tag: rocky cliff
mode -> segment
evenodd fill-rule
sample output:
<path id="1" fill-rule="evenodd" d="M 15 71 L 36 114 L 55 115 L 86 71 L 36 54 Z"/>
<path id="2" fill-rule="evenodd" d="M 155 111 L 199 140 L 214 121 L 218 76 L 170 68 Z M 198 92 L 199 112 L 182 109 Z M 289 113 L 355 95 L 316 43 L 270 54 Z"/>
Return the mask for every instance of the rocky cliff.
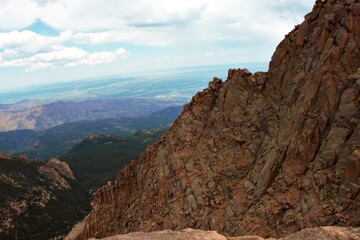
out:
<path id="1" fill-rule="evenodd" d="M 67 219 L 62 216 L 62 213 L 70 210 L 58 203 L 63 201 L 62 196 L 68 192 L 71 188 L 70 184 L 74 177 L 68 165 L 56 159 L 53 159 L 46 163 L 28 159 L 25 157 L 18 158 L 8 155 L 0 154 L 0 239 L 27 239 L 31 238 L 38 239 L 48 239 L 55 236 L 58 233 L 63 233 L 64 229 L 58 229 L 65 226 L 64 221 L 72 221 L 70 213 Z"/>
<path id="2" fill-rule="evenodd" d="M 268 73 L 251 73 L 246 70 L 229 70 L 226 82 L 216 78 L 210 83 L 208 88 L 194 96 L 169 131 L 154 145 L 147 148 L 138 161 L 134 161 L 118 174 L 116 181 L 98 190 L 94 196 L 92 204 L 93 210 L 69 235 L 68 239 L 85 239 L 91 237 L 102 237 L 135 231 L 193 228 L 217 231 L 227 236 L 256 235 L 263 237 L 280 237 L 304 228 L 329 225 L 348 226 L 360 226 L 360 94 L 360 52 L 360 3 L 353 0 L 326 0 L 316 2 L 312 12 L 305 16 L 305 21 L 286 36 L 277 48 L 271 60 Z"/>

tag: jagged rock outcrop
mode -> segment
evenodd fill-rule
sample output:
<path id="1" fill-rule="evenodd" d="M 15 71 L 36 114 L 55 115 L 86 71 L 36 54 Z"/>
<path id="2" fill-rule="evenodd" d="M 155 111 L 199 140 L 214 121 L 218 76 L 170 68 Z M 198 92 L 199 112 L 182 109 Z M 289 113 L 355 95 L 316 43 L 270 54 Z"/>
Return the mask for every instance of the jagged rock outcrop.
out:
<path id="1" fill-rule="evenodd" d="M 277 48 L 271 60 L 268 72 L 252 74 L 246 70 L 230 70 L 225 83 L 215 77 L 206 89 L 195 96 L 167 133 L 154 145 L 147 148 L 138 161 L 134 161 L 118 174 L 116 181 L 99 189 L 94 196 L 92 204 L 93 210 L 71 233 L 67 239 L 85 239 L 91 237 L 104 237 L 127 232 L 193 228 L 216 231 L 227 236 L 256 235 L 263 237 L 281 237 L 304 228 L 329 225 L 348 226 L 360 226 L 360 94 L 360 51 L 360 3 L 353 1 L 317 1 L 312 12 L 305 17 L 305 21 L 286 36 Z"/>
<path id="2" fill-rule="evenodd" d="M 256 236 L 232 237 L 226 237 L 217 233 L 216 231 L 206 231 L 200 230 L 187 229 L 179 231 L 172 231 L 168 230 L 146 233 L 141 232 L 131 233 L 123 235 L 118 235 L 110 237 L 105 238 L 104 240 L 176 240 L 222 240 L 265 240 L 263 238 Z M 298 232 L 277 240 L 338 240 L 347 240 L 360 239 L 360 228 L 353 228 L 331 227 L 320 227 L 316 228 L 311 228 L 302 230 Z M 266 240 L 272 240 L 276 240 L 275 238 L 267 238 Z"/>
<path id="3" fill-rule="evenodd" d="M 38 169 L 39 173 L 48 180 L 51 185 L 53 189 L 70 189 L 71 187 L 68 182 L 68 180 L 75 180 L 75 178 L 68 164 L 57 159 L 53 158 L 52 158 L 44 165 L 39 166 Z"/>
<path id="4" fill-rule="evenodd" d="M 51 158 L 47 163 L 47 165 L 54 169 L 58 172 L 63 176 L 69 179 L 74 180 L 75 180 L 75 178 L 72 171 L 71 170 L 69 166 L 66 162 L 63 162 L 58 159 L 54 158 Z"/>

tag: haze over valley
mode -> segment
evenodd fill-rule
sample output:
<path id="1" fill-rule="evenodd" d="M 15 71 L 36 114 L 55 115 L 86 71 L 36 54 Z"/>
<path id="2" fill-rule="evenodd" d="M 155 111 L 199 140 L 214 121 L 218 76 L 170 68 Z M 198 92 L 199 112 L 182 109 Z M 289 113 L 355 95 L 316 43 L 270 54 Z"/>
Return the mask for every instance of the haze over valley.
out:
<path id="1" fill-rule="evenodd" d="M 164 100 L 179 100 L 188 102 L 197 91 L 200 91 L 206 87 L 210 79 L 217 77 L 224 79 L 227 77 L 227 70 L 231 67 L 238 67 L 242 65 L 230 64 L 228 65 L 221 65 L 173 69 L 158 71 L 141 72 L 117 77 L 94 79 L 91 80 L 85 79 L 67 82 L 40 84 L 32 86 L 0 90 L 0 100 L 1 104 L 11 104 L 26 100 L 47 100 L 52 101 L 57 100 L 93 98 L 146 98 Z M 266 71 L 268 63 L 250 63 L 245 66 L 252 71 Z M 0 105 L 0 109 L 5 107 Z"/>

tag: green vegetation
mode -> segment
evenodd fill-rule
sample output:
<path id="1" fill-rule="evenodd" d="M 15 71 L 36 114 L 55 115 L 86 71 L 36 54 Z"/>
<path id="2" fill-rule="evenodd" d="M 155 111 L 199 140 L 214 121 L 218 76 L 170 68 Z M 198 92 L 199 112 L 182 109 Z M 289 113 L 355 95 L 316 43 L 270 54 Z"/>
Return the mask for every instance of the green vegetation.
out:
<path id="1" fill-rule="evenodd" d="M 148 130 L 168 127 L 176 118 L 182 110 L 182 106 L 175 106 L 173 107 L 169 107 L 145 117 L 113 119 L 106 119 L 90 121 L 81 121 L 66 123 L 43 131 L 37 132 L 30 130 L 20 130 L 5 132 L 0 132 L 0 152 L 10 154 L 20 155 L 25 154 L 31 158 L 41 160 L 47 160 L 52 157 L 57 157 L 62 155 L 71 149 L 71 148 L 85 137 L 92 134 L 112 134 L 125 137 L 130 136 L 137 131 L 146 129 Z"/>
<path id="2" fill-rule="evenodd" d="M 91 210 L 90 203 L 93 192 L 108 181 L 113 181 L 117 173 L 132 160 L 137 160 L 141 152 L 150 144 L 155 142 L 162 135 L 165 130 L 156 130 L 152 131 L 144 130 L 127 137 L 121 137 L 114 135 L 90 135 L 84 139 L 61 157 L 63 161 L 67 162 L 76 177 L 75 181 L 66 179 L 72 189 L 58 189 L 52 180 L 41 174 L 38 169 L 43 166 L 47 166 L 45 162 L 11 157 L 12 159 L 0 158 L 0 213 L 1 229 L 6 228 L 5 224 L 9 218 L 15 227 L 0 233 L 0 239 L 48 239 L 67 234 L 75 223 L 83 218 Z M 50 200 L 44 200 L 44 196 L 50 196 Z M 24 209 L 19 212 L 15 209 Z M 27 208 L 21 208 L 25 204 Z"/>
<path id="3" fill-rule="evenodd" d="M 46 167 L 46 164 L 42 162 L 17 158 L 0 158 L 0 218 L 0 228 L 8 230 L 0 232 L 0 239 L 49 239 L 61 235 L 66 234 L 77 220 L 85 215 L 85 211 L 80 208 L 80 206 L 74 198 L 70 189 L 58 189 L 55 182 L 43 175 L 38 171 L 39 167 Z M 15 227 L 11 228 L 6 227 L 8 221 Z"/>
<path id="4" fill-rule="evenodd" d="M 75 146 L 67 153 L 60 157 L 60 159 L 68 163 L 74 174 L 80 186 L 77 186 L 87 191 L 91 189 L 94 190 L 101 186 L 110 180 L 114 180 L 116 174 L 132 160 L 137 160 L 141 152 L 150 144 L 155 142 L 162 134 L 165 130 L 160 130 L 156 131 L 140 131 L 131 136 L 126 138 L 113 135 L 93 135 L 86 138 L 80 143 Z"/>
<path id="5" fill-rule="evenodd" d="M 58 156 L 63 161 L 67 162 L 74 174 L 75 180 L 65 179 L 72 189 L 59 188 L 51 177 L 38 171 L 40 167 L 48 167 L 46 162 L 6 156 L 0 154 L 0 239 L 48 239 L 66 235 L 74 224 L 84 218 L 91 209 L 90 204 L 92 194 L 101 186 L 115 179 L 116 174 L 132 160 L 137 160 L 141 152 L 150 144 L 154 143 L 163 134 L 165 130 L 177 117 L 183 107 L 171 107 L 142 118 L 107 119 L 103 120 L 74 122 L 60 125 L 41 132 L 37 132 L 29 130 L 22 130 L 0 133 L 0 152 L 26 154 L 32 158 L 45 160 L 51 157 Z M 9 221 L 14 227 L 8 226 Z"/>

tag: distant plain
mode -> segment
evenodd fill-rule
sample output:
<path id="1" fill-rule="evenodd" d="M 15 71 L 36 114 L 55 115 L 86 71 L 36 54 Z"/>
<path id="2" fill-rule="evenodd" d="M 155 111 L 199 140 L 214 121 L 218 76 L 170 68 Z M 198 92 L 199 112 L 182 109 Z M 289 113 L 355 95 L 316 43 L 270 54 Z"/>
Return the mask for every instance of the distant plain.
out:
<path id="1" fill-rule="evenodd" d="M 0 86 L 0 104 L 9 104 L 31 99 L 32 100 L 54 100 L 96 98 L 150 98 L 189 101 L 191 97 L 197 92 L 207 87 L 208 82 L 212 80 L 213 76 L 226 80 L 226 73 L 229 68 L 248 68 L 251 72 L 260 71 L 267 71 L 267 64 L 261 63 L 256 64 L 241 64 L 209 66 L 186 68 L 172 69 L 160 71 L 138 73 L 95 79 L 85 79 L 67 82 L 50 83 L 13 89 L 2 90 Z"/>

